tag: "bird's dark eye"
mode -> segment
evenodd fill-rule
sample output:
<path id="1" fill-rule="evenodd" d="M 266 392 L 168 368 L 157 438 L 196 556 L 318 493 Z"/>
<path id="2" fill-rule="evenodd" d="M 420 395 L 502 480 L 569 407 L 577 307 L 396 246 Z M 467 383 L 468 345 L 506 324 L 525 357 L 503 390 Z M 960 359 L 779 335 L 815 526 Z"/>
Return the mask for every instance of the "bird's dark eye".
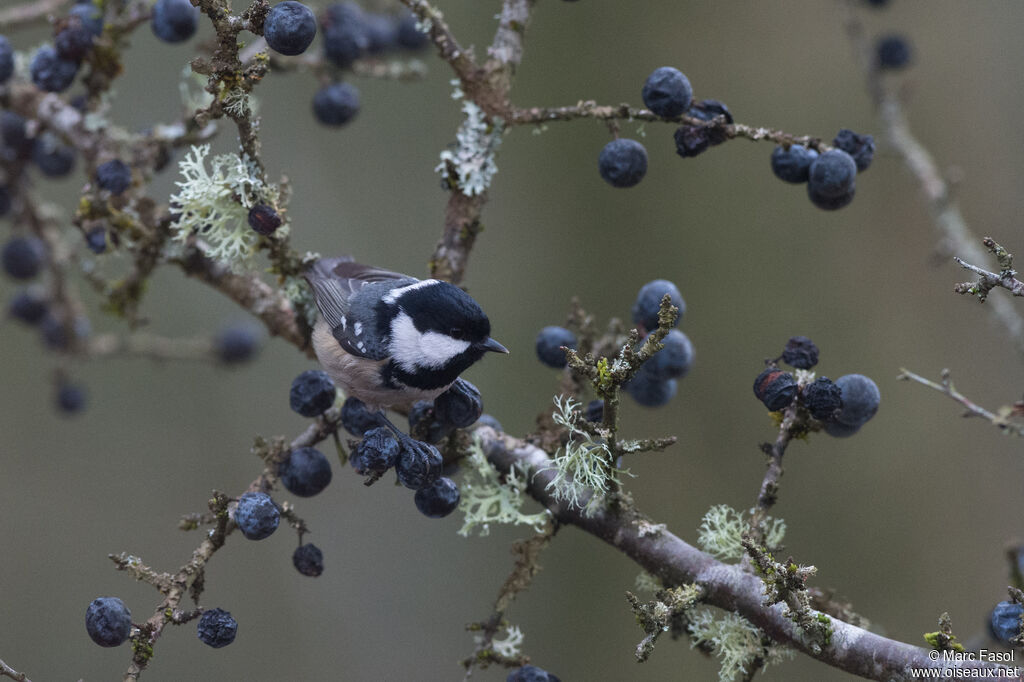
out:
<path id="1" fill-rule="evenodd" d="M 462 340 L 465 334 L 464 330 L 458 327 L 454 327 L 449 330 L 449 335 L 453 338 L 458 340 Z"/>

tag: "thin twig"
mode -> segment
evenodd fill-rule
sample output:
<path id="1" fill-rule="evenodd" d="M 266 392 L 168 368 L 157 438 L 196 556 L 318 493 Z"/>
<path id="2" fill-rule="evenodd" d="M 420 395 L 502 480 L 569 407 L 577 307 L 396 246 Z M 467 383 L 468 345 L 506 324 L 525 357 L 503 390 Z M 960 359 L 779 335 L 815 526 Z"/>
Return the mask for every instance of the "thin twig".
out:
<path id="1" fill-rule="evenodd" d="M 954 291 L 961 294 L 977 295 L 980 302 L 984 302 L 992 289 L 999 287 L 1007 289 L 1013 296 L 1024 296 L 1024 282 L 1016 278 L 1016 271 L 1012 268 L 1013 256 L 1006 249 L 989 237 L 985 237 L 981 242 L 996 256 L 1001 269 L 998 273 L 989 271 L 969 263 L 954 255 L 954 260 L 963 267 L 979 275 L 978 282 L 965 282 L 955 285 Z"/>
<path id="2" fill-rule="evenodd" d="M 950 370 L 942 369 L 940 383 L 932 381 L 901 367 L 897 380 L 911 380 L 932 388 L 946 395 L 964 407 L 966 411 L 963 416 L 968 417 L 980 417 L 998 428 L 1006 434 L 1024 437 L 1024 424 L 1020 424 L 1009 421 L 1010 416 L 1020 416 L 1024 411 L 1024 406 L 1017 405 L 1003 407 L 999 409 L 998 413 L 994 413 L 978 405 L 956 390 L 950 378 Z"/>
<path id="3" fill-rule="evenodd" d="M 876 66 L 866 31 L 851 0 L 843 0 L 846 31 L 858 57 L 865 75 L 866 83 L 890 146 L 899 154 L 919 185 L 933 223 L 941 235 L 940 245 L 948 255 L 958 254 L 967 262 L 984 262 L 985 254 L 977 245 L 979 240 L 970 229 L 933 157 L 920 141 L 913 135 L 896 89 L 883 82 L 883 75 Z M 1024 356 L 1024 319 L 1012 302 L 1003 297 L 995 297 L 988 310 L 1004 327 L 1010 340 L 1020 355 Z"/>
<path id="4" fill-rule="evenodd" d="M 31 680 L 27 677 L 25 673 L 21 673 L 16 671 L 5 663 L 4 661 L 0 660 L 0 675 L 8 677 L 19 682 L 31 682 Z"/>

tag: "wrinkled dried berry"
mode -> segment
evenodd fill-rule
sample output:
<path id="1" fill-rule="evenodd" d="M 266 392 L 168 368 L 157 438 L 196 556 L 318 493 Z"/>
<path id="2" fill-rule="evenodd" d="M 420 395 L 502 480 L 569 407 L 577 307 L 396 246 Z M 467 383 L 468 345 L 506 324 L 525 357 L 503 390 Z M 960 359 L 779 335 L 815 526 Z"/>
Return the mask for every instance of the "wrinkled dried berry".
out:
<path id="1" fill-rule="evenodd" d="M 756 397 L 771 411 L 777 411 L 783 409 L 789 405 L 797 394 L 798 386 L 792 374 L 773 367 L 769 367 L 759 374 L 754 383 L 753 388 Z"/>
<path id="2" fill-rule="evenodd" d="M 814 381 L 805 387 L 803 393 L 803 401 L 805 406 L 814 418 L 823 421 L 833 421 L 838 411 L 842 406 L 842 390 L 826 377 L 819 377 Z"/>
<path id="3" fill-rule="evenodd" d="M 677 153 L 684 158 L 697 156 L 705 151 L 712 144 L 710 131 L 715 129 L 701 126 L 684 125 L 677 129 L 674 135 Z M 713 144 L 719 144 L 720 140 Z"/>
<path id="4" fill-rule="evenodd" d="M 434 412 L 437 419 L 443 424 L 447 424 L 459 428 L 465 428 L 476 422 L 483 412 L 482 398 L 479 390 L 471 383 L 459 377 L 451 387 L 434 400 Z"/>
<path id="5" fill-rule="evenodd" d="M 782 354 L 783 361 L 795 368 L 808 370 L 815 366 L 818 362 L 819 350 L 812 340 L 805 336 L 796 336 L 789 339 Z"/>

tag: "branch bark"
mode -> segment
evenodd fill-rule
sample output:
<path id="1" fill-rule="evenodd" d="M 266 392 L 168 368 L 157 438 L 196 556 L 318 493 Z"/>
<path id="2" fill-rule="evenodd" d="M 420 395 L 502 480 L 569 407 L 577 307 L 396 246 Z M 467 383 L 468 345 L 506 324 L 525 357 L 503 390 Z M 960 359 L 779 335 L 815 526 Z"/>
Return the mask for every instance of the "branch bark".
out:
<path id="1" fill-rule="evenodd" d="M 725 564 L 692 546 L 667 530 L 654 534 L 641 535 L 641 529 L 651 523 L 640 514 L 621 505 L 598 509 L 589 517 L 553 499 L 545 488 L 555 474 L 546 453 L 538 448 L 485 427 L 476 430 L 489 461 L 502 472 L 509 472 L 513 465 L 530 470 L 528 493 L 551 511 L 560 523 L 573 525 L 613 546 L 670 587 L 697 582 L 705 591 L 705 603 L 742 615 L 777 642 L 790 646 L 835 668 L 870 679 L 909 682 L 914 679 L 911 669 L 980 669 L 995 671 L 1003 667 L 978 661 L 932 660 L 926 649 L 886 638 L 833 618 L 831 643 L 816 653 L 797 626 L 785 616 L 785 608 L 781 603 L 767 608 L 763 603 L 764 584 L 759 578 L 735 565 Z"/>

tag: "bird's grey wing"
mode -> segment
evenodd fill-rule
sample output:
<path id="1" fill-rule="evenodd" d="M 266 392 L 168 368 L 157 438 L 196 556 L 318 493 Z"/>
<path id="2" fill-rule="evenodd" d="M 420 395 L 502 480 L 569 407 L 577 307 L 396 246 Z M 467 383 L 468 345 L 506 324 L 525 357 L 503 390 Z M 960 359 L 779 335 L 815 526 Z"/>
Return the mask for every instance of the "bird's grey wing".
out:
<path id="1" fill-rule="evenodd" d="M 384 349 L 364 342 L 363 331 L 373 328 L 369 319 L 363 319 L 363 305 L 356 312 L 352 308 L 352 298 L 364 287 L 373 283 L 402 280 L 412 283 L 417 280 L 408 276 L 355 263 L 349 257 L 321 258 L 303 273 L 312 288 L 317 306 L 324 320 L 343 349 L 350 354 L 377 360 L 384 358 Z"/>

